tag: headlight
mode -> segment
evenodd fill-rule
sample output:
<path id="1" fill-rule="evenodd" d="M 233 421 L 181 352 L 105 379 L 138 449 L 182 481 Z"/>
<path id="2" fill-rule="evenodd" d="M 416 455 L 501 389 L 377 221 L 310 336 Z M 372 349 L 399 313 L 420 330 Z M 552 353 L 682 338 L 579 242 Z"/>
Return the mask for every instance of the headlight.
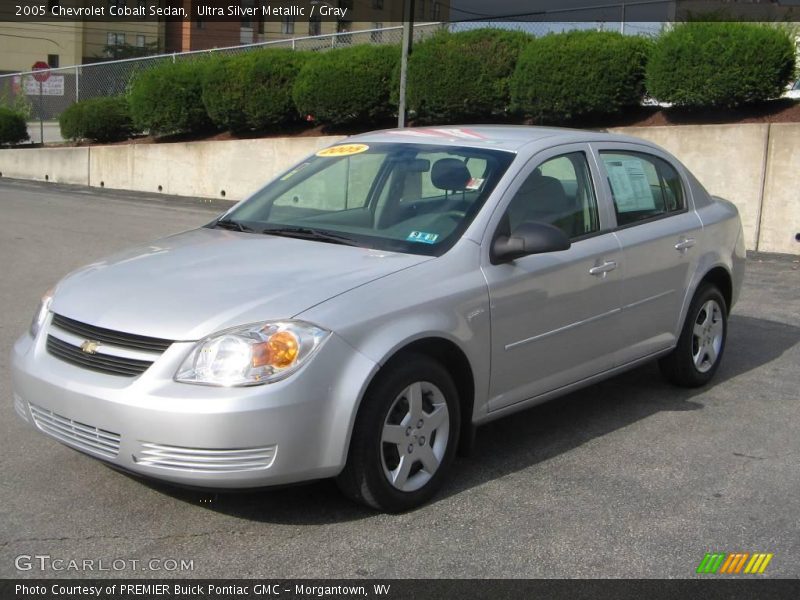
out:
<path id="1" fill-rule="evenodd" d="M 35 338 L 42 327 L 43 326 L 49 312 L 53 296 L 53 290 L 51 289 L 44 294 L 35 313 L 29 329 L 31 336 Z"/>
<path id="2" fill-rule="evenodd" d="M 304 364 L 329 335 L 328 331 L 302 321 L 287 321 L 249 325 L 217 333 L 199 342 L 193 349 L 175 375 L 175 380 L 179 382 L 223 386 L 248 386 L 273 382 L 288 376 Z"/>

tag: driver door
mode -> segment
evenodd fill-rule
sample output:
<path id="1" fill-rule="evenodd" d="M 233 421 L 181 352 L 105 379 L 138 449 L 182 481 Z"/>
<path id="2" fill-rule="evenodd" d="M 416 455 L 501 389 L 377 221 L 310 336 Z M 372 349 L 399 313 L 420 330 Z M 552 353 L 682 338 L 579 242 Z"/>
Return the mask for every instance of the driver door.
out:
<path id="1" fill-rule="evenodd" d="M 526 256 L 505 264 L 492 264 L 488 258 L 483 269 L 489 288 L 491 312 L 491 374 L 489 411 L 493 411 L 522 402 L 613 368 L 624 337 L 620 332 L 620 320 L 623 271 L 621 247 L 611 231 L 608 207 L 599 203 L 594 181 L 598 180 L 597 166 L 588 148 L 581 144 L 560 147 L 534 157 L 509 188 L 490 229 L 495 235 L 506 235 L 522 222 L 531 221 L 545 222 L 560 228 L 571 241 L 571 248 L 565 251 Z"/>

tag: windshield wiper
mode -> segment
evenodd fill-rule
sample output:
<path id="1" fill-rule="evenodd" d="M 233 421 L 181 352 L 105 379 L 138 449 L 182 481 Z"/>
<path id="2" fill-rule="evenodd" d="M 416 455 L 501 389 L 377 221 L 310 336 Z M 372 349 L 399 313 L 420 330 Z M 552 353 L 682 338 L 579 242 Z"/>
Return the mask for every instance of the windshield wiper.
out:
<path id="1" fill-rule="evenodd" d="M 215 222 L 213 226 L 225 229 L 243 232 L 253 232 L 253 229 L 239 222 L 235 221 L 231 219 L 220 219 Z"/>
<path id="2" fill-rule="evenodd" d="M 360 246 L 357 242 L 346 236 L 322 231 L 305 227 L 277 227 L 273 228 L 267 228 L 262 230 L 263 234 L 289 237 L 329 243 L 353 246 Z"/>

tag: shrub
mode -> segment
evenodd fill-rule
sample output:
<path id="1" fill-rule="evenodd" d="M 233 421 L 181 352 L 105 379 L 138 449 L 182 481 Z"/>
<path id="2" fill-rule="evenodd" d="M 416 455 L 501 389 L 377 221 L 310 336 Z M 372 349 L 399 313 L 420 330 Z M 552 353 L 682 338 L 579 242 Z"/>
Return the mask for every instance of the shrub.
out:
<path id="1" fill-rule="evenodd" d="M 538 120 L 560 121 L 588 114 L 610 114 L 640 103 L 644 94 L 645 65 L 651 42 L 645 38 L 612 32 L 586 31 L 575 31 L 550 35 L 533 40 L 522 52 L 511 80 L 511 96 L 514 109 Z"/>
<path id="2" fill-rule="evenodd" d="M 523 32 L 494 29 L 479 29 L 458 33 L 441 32 L 416 46 L 410 56 L 408 72 L 408 105 L 420 120 L 442 122 L 489 117 L 507 112 L 510 100 L 509 83 L 521 51 L 532 38 Z"/>
<path id="3" fill-rule="evenodd" d="M 62 137 L 73 140 L 86 139 L 101 142 L 109 142 L 127 139 L 134 131 L 127 100 L 124 96 L 89 99 L 73 104 L 60 115 L 59 120 Z"/>
<path id="4" fill-rule="evenodd" d="M 360 45 L 347 48 L 318 53 L 310 57 L 298 74 L 293 91 L 294 103 L 301 115 L 310 115 L 319 122 L 326 125 L 337 125 L 378 120 L 391 116 L 394 112 L 391 102 L 391 86 L 394 72 L 399 61 L 399 48 L 395 46 L 380 46 Z"/>
<path id="5" fill-rule="evenodd" d="M 0 107 L 0 144 L 15 144 L 29 139 L 26 122 L 23 115 L 10 109 L 4 107 Z"/>
<path id="6" fill-rule="evenodd" d="M 262 130 L 284 125 L 299 118 L 292 97 L 294 82 L 307 57 L 306 53 L 287 50 L 262 50 L 210 62 L 203 77 L 203 100 L 210 118 L 218 128 L 236 131 L 249 130 Z"/>
<path id="7" fill-rule="evenodd" d="M 202 86 L 202 100 L 209 118 L 217 128 L 224 130 L 238 131 L 246 129 L 243 105 L 246 81 L 243 65 L 245 56 L 240 55 L 233 57 L 214 58 L 210 60 L 203 77 Z"/>
<path id="8" fill-rule="evenodd" d="M 795 54 L 793 41 L 785 29 L 751 23 L 715 22 L 689 22 L 678 26 L 662 35 L 655 44 L 647 68 L 647 88 L 650 95 L 659 100 L 687 107 L 732 107 L 779 97 L 792 78 L 795 66 Z"/>
<path id="9" fill-rule="evenodd" d="M 153 135 L 171 133 L 192 133 L 210 130 L 212 126 L 202 99 L 203 74 L 209 62 L 201 59 L 193 61 L 169 62 L 162 63 L 148 70 L 140 72 L 134 77 L 129 94 L 129 103 L 134 125 L 140 130 L 147 130 Z"/>

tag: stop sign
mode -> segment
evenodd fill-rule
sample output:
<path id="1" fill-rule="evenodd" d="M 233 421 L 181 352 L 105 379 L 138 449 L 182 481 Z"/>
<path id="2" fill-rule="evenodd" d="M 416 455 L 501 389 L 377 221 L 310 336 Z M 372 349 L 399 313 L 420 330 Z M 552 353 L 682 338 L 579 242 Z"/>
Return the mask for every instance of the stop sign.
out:
<path id="1" fill-rule="evenodd" d="M 32 67 L 33 75 L 34 79 L 40 82 L 44 82 L 48 80 L 50 76 L 50 72 L 49 71 L 50 67 L 47 62 L 41 61 L 37 61 Z"/>

